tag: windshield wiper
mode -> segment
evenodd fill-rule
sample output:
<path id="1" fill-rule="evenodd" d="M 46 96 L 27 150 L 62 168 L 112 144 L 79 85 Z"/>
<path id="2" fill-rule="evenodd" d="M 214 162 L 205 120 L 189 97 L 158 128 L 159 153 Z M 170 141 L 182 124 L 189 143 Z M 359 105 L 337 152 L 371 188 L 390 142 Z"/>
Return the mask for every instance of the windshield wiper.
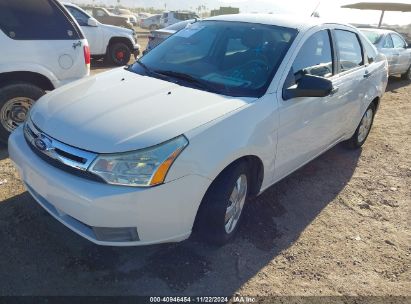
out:
<path id="1" fill-rule="evenodd" d="M 138 60 L 136 60 L 135 63 L 139 64 L 145 71 L 148 74 L 152 74 L 153 72 L 150 68 L 145 65 L 145 64 Z M 132 65 L 131 66 L 130 64 L 129 69 L 131 69 Z"/>
<path id="2" fill-rule="evenodd" d="M 198 79 L 188 74 L 183 73 L 169 70 L 154 70 L 155 73 L 167 76 L 193 84 L 202 89 L 215 92 L 215 91 L 219 89 L 204 80 Z"/>

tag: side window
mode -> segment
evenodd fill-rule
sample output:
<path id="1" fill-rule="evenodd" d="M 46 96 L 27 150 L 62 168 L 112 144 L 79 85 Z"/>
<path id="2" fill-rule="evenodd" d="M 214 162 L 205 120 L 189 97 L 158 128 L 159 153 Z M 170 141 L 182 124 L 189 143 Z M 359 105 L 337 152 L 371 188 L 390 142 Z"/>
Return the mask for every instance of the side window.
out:
<path id="1" fill-rule="evenodd" d="M 361 45 L 359 41 L 358 36 L 354 33 L 349 31 L 343 30 L 335 30 L 336 43 L 337 47 L 337 51 L 339 56 L 341 73 L 355 68 L 356 68 L 364 64 Z"/>
<path id="2" fill-rule="evenodd" d="M 88 22 L 89 16 L 88 16 L 82 12 L 77 9 L 73 7 L 67 6 L 68 11 L 72 14 L 75 19 L 76 19 L 80 26 L 87 26 L 88 24 Z"/>
<path id="3" fill-rule="evenodd" d="M 67 40 L 82 39 L 82 34 L 75 24 L 67 12 L 62 8 L 53 0 L 39 0 L 35 1 L 19 0 L 2 0 L 0 3 L 0 29 L 8 36 L 13 39 L 20 40 Z"/>
<path id="4" fill-rule="evenodd" d="M 391 37 L 393 42 L 394 48 L 405 48 L 406 45 L 403 39 L 397 35 L 395 34 L 390 34 Z"/>
<path id="5" fill-rule="evenodd" d="M 98 9 L 96 13 L 98 17 L 104 17 L 106 15 L 104 11 L 99 9 L 99 11 Z"/>
<path id="6" fill-rule="evenodd" d="M 383 46 L 383 48 L 394 48 L 393 42 L 391 36 L 392 35 L 387 35 L 385 38 Z"/>
<path id="7" fill-rule="evenodd" d="M 329 34 L 328 30 L 321 30 L 310 37 L 304 44 L 300 50 L 293 64 L 293 70 L 295 75 L 303 75 L 307 74 L 324 77 L 331 77 L 333 74 L 333 64 L 331 46 Z"/>
<path id="8" fill-rule="evenodd" d="M 377 55 L 377 52 L 375 48 L 370 42 L 365 39 L 362 39 L 362 43 L 364 47 L 365 51 L 365 54 L 368 61 L 368 63 L 370 63 L 374 62 Z"/>

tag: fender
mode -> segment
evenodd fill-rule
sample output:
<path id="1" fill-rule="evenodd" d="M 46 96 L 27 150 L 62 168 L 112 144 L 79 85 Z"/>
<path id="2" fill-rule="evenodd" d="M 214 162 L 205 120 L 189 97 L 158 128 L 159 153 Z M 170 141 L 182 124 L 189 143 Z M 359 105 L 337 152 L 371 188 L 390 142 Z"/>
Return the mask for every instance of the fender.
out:
<path id="1" fill-rule="evenodd" d="M 0 74 L 4 73 L 13 72 L 31 72 L 39 74 L 49 79 L 55 89 L 59 86 L 60 86 L 60 82 L 56 76 L 55 74 L 45 67 L 39 64 L 32 63 L 26 62 L 9 62 L 11 63 L 6 63 L 0 64 Z"/>
<path id="2" fill-rule="evenodd" d="M 209 179 L 213 180 L 229 165 L 240 158 L 247 156 L 256 156 L 262 161 L 264 175 L 262 188 L 271 183 L 273 176 L 277 141 L 278 119 L 278 110 L 276 98 L 274 94 L 268 94 L 261 98 L 251 102 L 244 106 L 217 119 L 185 133 L 190 143 L 177 159 L 171 168 L 166 180 L 166 182 L 180 178 L 187 175 L 200 175 Z M 227 120 L 227 116 L 232 116 L 228 119 Z M 251 125 L 247 122 L 253 122 Z"/>

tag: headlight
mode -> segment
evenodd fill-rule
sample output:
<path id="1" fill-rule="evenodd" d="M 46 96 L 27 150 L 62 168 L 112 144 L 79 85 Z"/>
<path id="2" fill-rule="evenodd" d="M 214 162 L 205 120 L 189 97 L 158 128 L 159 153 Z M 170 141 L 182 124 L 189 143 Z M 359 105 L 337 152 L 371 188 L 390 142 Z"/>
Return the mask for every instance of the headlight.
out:
<path id="1" fill-rule="evenodd" d="M 188 144 L 188 140 L 182 135 L 159 145 L 137 151 L 114 154 L 107 154 L 99 155 L 90 166 L 89 171 L 101 177 L 109 184 L 146 187 L 157 185 L 163 183 L 168 172 L 174 161 Z"/>

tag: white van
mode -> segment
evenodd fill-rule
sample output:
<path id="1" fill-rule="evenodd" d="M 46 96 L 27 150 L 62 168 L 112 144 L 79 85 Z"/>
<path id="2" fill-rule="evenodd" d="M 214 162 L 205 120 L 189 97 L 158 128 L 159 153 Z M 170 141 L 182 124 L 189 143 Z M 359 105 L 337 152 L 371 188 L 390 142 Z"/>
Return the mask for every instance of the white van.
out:
<path id="1" fill-rule="evenodd" d="M 166 27 L 181 21 L 185 21 L 191 19 L 199 19 L 199 16 L 193 12 L 181 11 L 170 11 L 168 12 L 164 12 L 162 16 L 160 21 L 161 27 Z"/>
<path id="2" fill-rule="evenodd" d="M 29 110 L 33 103 L 47 91 L 50 91 L 62 85 L 89 75 L 90 67 L 90 55 L 88 43 L 77 23 L 59 2 L 54 0 L 2 0 L 0 6 L 0 141 L 6 143 L 9 135 L 16 127 L 24 121 Z"/>

